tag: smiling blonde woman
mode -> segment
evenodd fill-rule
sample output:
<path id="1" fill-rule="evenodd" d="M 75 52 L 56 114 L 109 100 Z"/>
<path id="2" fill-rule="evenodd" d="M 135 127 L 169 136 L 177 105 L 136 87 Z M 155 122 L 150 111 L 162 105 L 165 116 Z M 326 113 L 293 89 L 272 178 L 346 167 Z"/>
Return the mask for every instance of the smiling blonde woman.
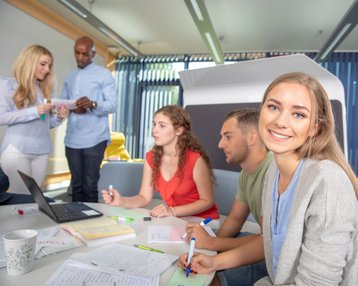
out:
<path id="1" fill-rule="evenodd" d="M 56 115 L 50 113 L 52 106 L 50 102 L 50 97 L 53 91 L 53 56 L 49 50 L 39 45 L 32 45 L 21 51 L 14 64 L 13 69 L 13 77 L 10 78 L 0 77 L 0 125 L 4 125 L 8 126 L 5 133 L 1 149 L 1 164 L 4 171 L 8 177 L 10 182 L 10 192 L 16 193 L 29 194 L 29 192 L 16 171 L 19 170 L 33 177 L 40 186 L 46 174 L 48 155 L 51 151 L 52 147 L 49 129 L 58 126 L 67 115 L 68 111 L 66 107 L 59 107 Z"/>
<path id="2" fill-rule="evenodd" d="M 263 225 L 265 257 L 269 276 L 259 281 L 256 285 L 358 285 L 357 275 L 358 259 L 358 239 L 357 232 L 358 224 L 357 181 L 338 144 L 335 135 L 335 125 L 331 106 L 326 92 L 317 80 L 303 73 L 289 73 L 279 77 L 269 86 L 264 95 L 260 112 L 259 129 L 260 135 L 267 148 L 273 152 L 275 159 L 268 172 L 263 193 Z"/>

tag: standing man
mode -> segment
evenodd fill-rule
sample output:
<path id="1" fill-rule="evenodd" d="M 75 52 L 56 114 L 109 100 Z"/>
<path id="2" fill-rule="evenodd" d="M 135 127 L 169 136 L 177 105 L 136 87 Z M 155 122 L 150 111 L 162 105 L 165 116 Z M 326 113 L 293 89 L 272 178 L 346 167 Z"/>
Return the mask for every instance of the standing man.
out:
<path id="1" fill-rule="evenodd" d="M 94 43 L 91 38 L 85 36 L 76 40 L 74 48 L 74 53 L 78 68 L 66 77 L 61 97 L 63 99 L 76 99 L 76 103 L 77 109 L 71 111 L 69 116 L 65 139 L 66 155 L 71 175 L 72 197 L 72 201 L 94 202 L 98 202 L 98 185 L 100 166 L 103 159 L 105 149 L 110 139 L 110 134 L 108 120 L 108 114 L 116 112 L 117 106 L 116 84 L 110 71 L 93 63 L 93 59 L 96 53 Z"/>
<path id="2" fill-rule="evenodd" d="M 230 213 L 220 228 L 216 237 L 209 236 L 205 230 L 198 224 L 190 223 L 187 226 L 188 238 L 195 237 L 197 247 L 221 252 L 239 247 L 245 250 L 245 244 L 255 239 L 260 235 L 254 234 L 239 236 L 242 227 L 251 212 L 256 220 L 262 228 L 261 198 L 265 175 L 268 168 L 273 158 L 272 153 L 268 152 L 260 138 L 258 132 L 258 122 L 259 114 L 256 109 L 238 109 L 230 112 L 225 116 L 223 125 L 221 131 L 221 139 L 219 143 L 219 148 L 223 150 L 226 156 L 226 162 L 230 164 L 239 164 L 242 169 L 240 173 L 238 191 Z M 267 275 L 265 262 L 263 261 L 258 263 L 246 266 L 224 270 L 217 273 L 221 285 L 253 285 L 254 282 Z M 236 257 L 239 262 L 235 264 L 246 265 L 257 261 L 256 255 L 252 252 L 252 257 L 247 257 L 247 251 L 241 251 L 243 257 Z"/>

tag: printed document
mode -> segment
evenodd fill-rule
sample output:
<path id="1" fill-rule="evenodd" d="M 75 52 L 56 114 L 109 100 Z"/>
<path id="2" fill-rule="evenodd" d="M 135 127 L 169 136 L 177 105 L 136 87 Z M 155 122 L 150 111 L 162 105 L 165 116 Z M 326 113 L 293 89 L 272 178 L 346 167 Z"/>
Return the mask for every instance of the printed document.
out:
<path id="1" fill-rule="evenodd" d="M 73 259 L 79 262 L 92 266 L 96 266 L 100 270 L 107 271 L 113 274 L 120 273 L 147 278 L 153 278 L 158 276 L 173 264 L 178 258 L 178 256 L 144 250 L 131 246 L 116 244 L 109 244 L 111 245 L 104 246 L 92 252 L 84 254 L 74 258 Z"/>
<path id="2" fill-rule="evenodd" d="M 117 273 L 115 276 L 110 273 L 100 271 L 92 267 L 77 262 L 71 259 L 62 264 L 60 268 L 52 275 L 46 283 L 45 286 L 78 286 L 82 285 L 91 286 L 111 286 L 115 285 L 138 286 L 155 286 L 159 285 L 159 277 L 149 279 L 133 276 L 128 275 L 121 273 Z"/>

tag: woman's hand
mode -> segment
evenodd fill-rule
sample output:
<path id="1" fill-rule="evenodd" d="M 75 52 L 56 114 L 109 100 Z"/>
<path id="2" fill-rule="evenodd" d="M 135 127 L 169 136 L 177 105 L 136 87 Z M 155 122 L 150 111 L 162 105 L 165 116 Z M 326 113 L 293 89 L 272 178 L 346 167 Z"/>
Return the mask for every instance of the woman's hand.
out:
<path id="1" fill-rule="evenodd" d="M 210 273 L 214 271 L 214 257 L 205 255 L 206 254 L 198 253 L 194 253 L 190 263 L 191 272 L 195 273 L 196 274 L 206 274 Z M 180 255 L 177 265 L 185 271 L 185 268 L 188 266 L 187 261 L 188 254 L 187 253 Z"/>
<path id="2" fill-rule="evenodd" d="M 39 115 L 40 116 L 44 114 L 48 114 L 52 108 L 52 104 L 50 103 L 43 103 L 45 104 L 40 104 L 35 107 L 37 107 L 37 111 Z"/>
<path id="3" fill-rule="evenodd" d="M 151 211 L 150 215 L 153 217 L 160 217 L 171 216 L 175 216 L 175 214 L 172 208 L 162 204 L 159 205 L 154 207 Z"/>
<path id="4" fill-rule="evenodd" d="M 59 106 L 57 110 L 57 117 L 61 120 L 65 119 L 68 116 L 69 110 L 66 106 Z"/>
<path id="5" fill-rule="evenodd" d="M 114 206 L 120 206 L 122 202 L 122 197 L 119 192 L 115 189 L 110 189 L 112 190 L 106 189 L 108 190 L 103 190 L 101 191 L 104 202 L 109 205 Z"/>

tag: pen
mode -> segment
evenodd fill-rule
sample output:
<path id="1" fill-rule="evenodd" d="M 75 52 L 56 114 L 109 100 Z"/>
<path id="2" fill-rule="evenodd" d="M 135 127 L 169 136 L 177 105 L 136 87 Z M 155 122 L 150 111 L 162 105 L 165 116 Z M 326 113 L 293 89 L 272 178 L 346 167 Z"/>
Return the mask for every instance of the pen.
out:
<path id="1" fill-rule="evenodd" d="M 190 263 L 194 253 L 195 243 L 195 238 L 193 237 L 190 242 L 189 251 L 187 261 L 187 266 L 185 270 L 186 276 L 187 277 L 189 276 L 191 269 Z"/>
<path id="2" fill-rule="evenodd" d="M 111 216 L 110 218 L 118 222 L 130 222 L 134 221 L 134 218 L 128 217 L 115 216 Z"/>
<path id="3" fill-rule="evenodd" d="M 108 187 L 109 191 L 109 196 L 111 197 L 111 201 L 113 201 L 114 194 L 113 193 L 113 185 L 109 185 Z"/>
<path id="4" fill-rule="evenodd" d="M 200 226 L 204 227 L 205 225 L 209 223 L 212 219 L 213 218 L 209 217 L 200 222 Z M 185 239 L 187 237 L 187 233 L 185 233 L 180 237 L 183 239 Z"/>
<path id="5" fill-rule="evenodd" d="M 141 245 L 135 244 L 134 245 L 135 247 L 140 249 L 149 251 L 159 253 L 164 253 L 163 251 L 149 247 Z"/>
<path id="6" fill-rule="evenodd" d="M 112 198 L 113 196 L 113 191 L 112 193 L 113 187 L 113 185 L 109 185 L 108 187 L 109 191 L 109 194 Z"/>

